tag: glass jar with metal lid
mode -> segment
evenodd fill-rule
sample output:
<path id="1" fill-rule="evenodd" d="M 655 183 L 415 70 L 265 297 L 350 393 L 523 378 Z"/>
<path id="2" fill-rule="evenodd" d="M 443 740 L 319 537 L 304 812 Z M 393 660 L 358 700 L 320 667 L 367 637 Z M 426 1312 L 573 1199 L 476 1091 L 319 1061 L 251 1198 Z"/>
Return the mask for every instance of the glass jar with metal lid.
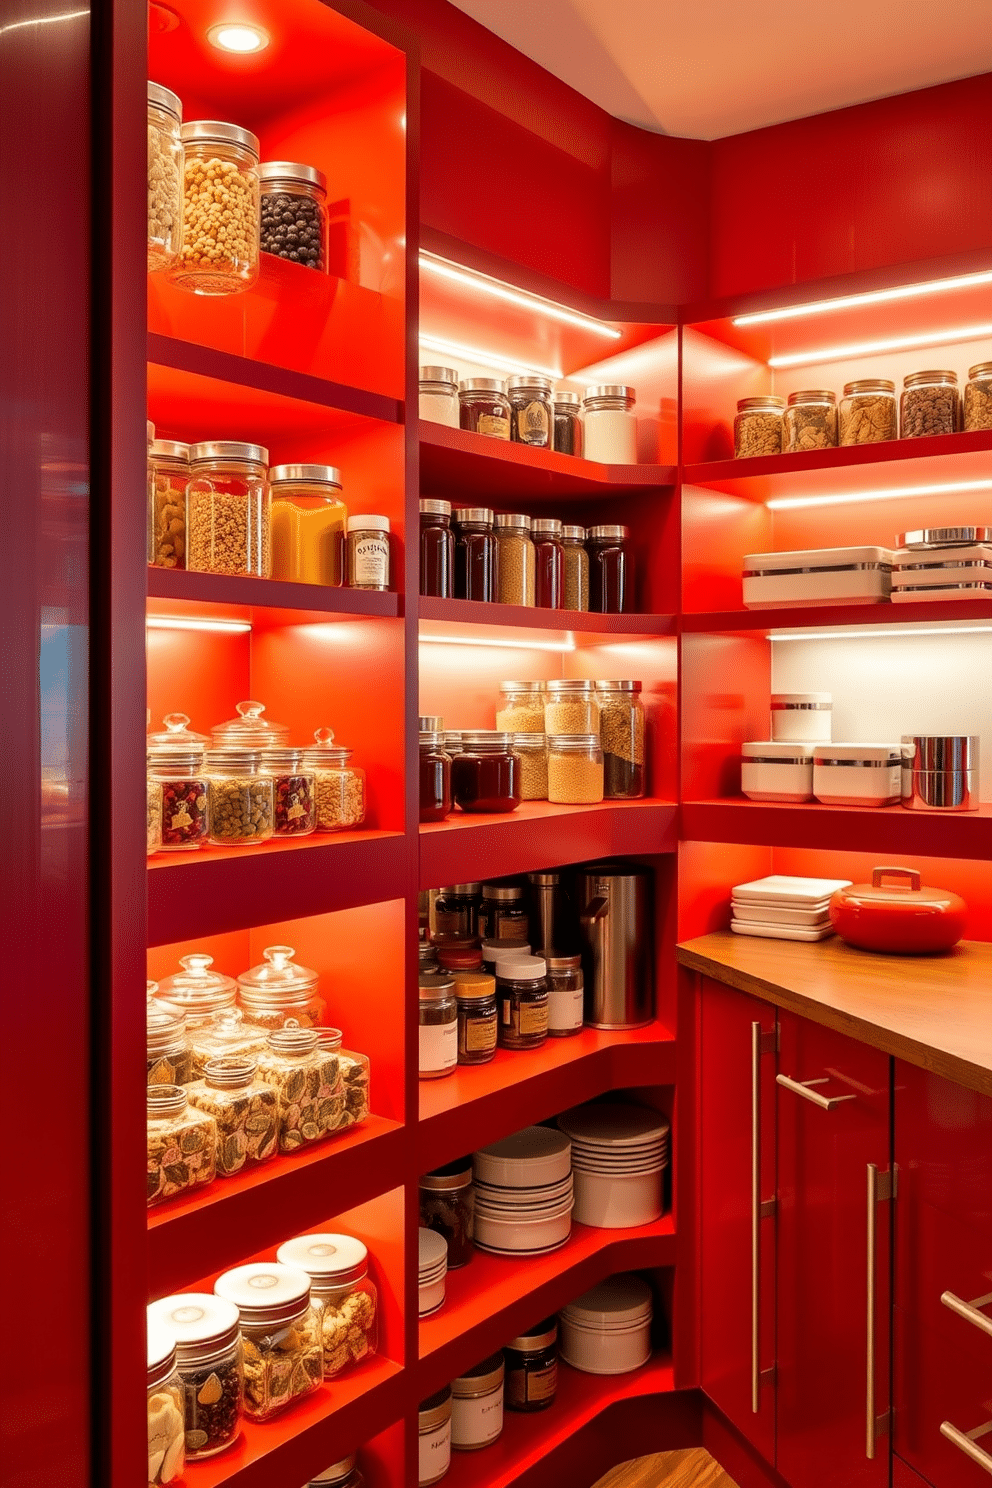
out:
<path id="1" fill-rule="evenodd" d="M 272 775 L 262 770 L 261 751 L 242 748 L 211 748 L 204 757 L 208 783 L 208 800 L 210 842 L 225 846 L 243 846 L 258 845 L 272 837 L 274 830 L 274 784 Z"/>
<path id="2" fill-rule="evenodd" d="M 217 1176 L 229 1177 L 274 1158 L 277 1151 L 278 1123 L 278 1103 L 275 1091 L 257 1078 L 257 1063 L 254 1058 L 239 1053 L 217 1056 L 206 1061 L 202 1079 L 190 1085 L 187 1092 L 190 1105 L 212 1118 L 217 1127 Z"/>
<path id="3" fill-rule="evenodd" d="M 452 757 L 456 754 L 461 752 L 462 730 L 445 730 L 444 737 L 445 749 Z"/>
<path id="4" fill-rule="evenodd" d="M 618 523 L 593 526 L 588 530 L 587 547 L 589 558 L 589 610 L 595 613 L 625 613 L 633 607 L 633 586 L 630 561 L 628 552 L 629 528 Z"/>
<path id="5" fill-rule="evenodd" d="M 520 797 L 522 801 L 547 799 L 547 754 L 546 735 L 542 732 L 513 732 L 509 734 L 510 746 L 519 759 L 519 775 Z"/>
<path id="6" fill-rule="evenodd" d="M 505 1406 L 519 1412 L 531 1413 L 545 1410 L 554 1403 L 557 1389 L 557 1348 L 558 1324 L 553 1316 L 510 1341 L 504 1348 L 505 1374 Z"/>
<path id="7" fill-rule="evenodd" d="M 315 744 L 307 747 L 303 755 L 304 768 L 314 771 L 317 809 L 317 831 L 325 832 L 348 830 L 360 826 L 366 817 L 365 772 L 359 767 L 350 763 L 352 750 L 334 745 L 334 735 L 331 729 L 319 729 L 314 732 Z"/>
<path id="8" fill-rule="evenodd" d="M 316 830 L 317 818 L 315 772 L 303 766 L 303 750 L 295 747 L 277 746 L 261 750 L 262 768 L 273 777 L 274 801 L 274 832 L 275 836 L 296 837 L 310 834 Z"/>
<path id="9" fill-rule="evenodd" d="M 992 361 L 972 365 L 968 373 L 968 381 L 964 389 L 963 408 L 963 428 L 969 432 L 992 429 Z"/>
<path id="10" fill-rule="evenodd" d="M 581 416 L 582 400 L 578 393 L 565 390 L 555 391 L 553 399 L 554 419 L 554 449 L 558 452 L 575 456 L 583 456 L 583 433 Z"/>
<path id="11" fill-rule="evenodd" d="M 496 992 L 499 1018 L 498 1043 L 501 1048 L 522 1050 L 540 1047 L 546 1040 L 548 1032 L 548 989 L 545 960 L 540 957 L 516 955 L 496 961 Z"/>
<path id="12" fill-rule="evenodd" d="M 283 1153 L 293 1153 L 323 1138 L 327 1133 L 326 1121 L 323 1116 L 324 1104 L 329 1102 L 332 1109 L 340 1109 L 341 1081 L 340 1062 L 336 1051 L 321 1049 L 317 1028 L 302 1027 L 296 1019 L 288 1018 L 283 1026 L 268 1034 L 264 1048 L 258 1057 L 258 1073 L 263 1082 L 275 1090 L 278 1098 L 279 1150 Z"/>
<path id="13" fill-rule="evenodd" d="M 437 953 L 437 947 L 428 941 L 421 940 L 418 945 L 418 972 L 423 973 L 436 973 L 439 969 Z"/>
<path id="14" fill-rule="evenodd" d="M 368 1249 L 362 1241 L 350 1235 L 334 1233 L 310 1233 L 285 1241 L 276 1251 L 278 1262 L 305 1271 L 311 1280 L 311 1297 L 322 1306 L 323 1379 L 335 1378 L 378 1351 L 378 1291 L 369 1274 Z"/>
<path id="15" fill-rule="evenodd" d="M 604 799 L 604 758 L 599 734 L 563 734 L 549 737 L 548 776 L 548 801 L 555 804 L 596 804 Z"/>
<path id="16" fill-rule="evenodd" d="M 283 464 L 270 468 L 272 577 L 280 580 L 329 586 L 342 585 L 343 550 L 347 509 L 341 496 L 342 484 L 340 471 L 335 467 L 317 464 Z"/>
<path id="17" fill-rule="evenodd" d="M 214 959 L 209 955 L 197 952 L 182 956 L 179 961 L 180 971 L 160 979 L 155 999 L 184 1014 L 187 1030 L 191 1035 L 235 1007 L 237 988 L 234 979 L 219 972 L 211 971 Z"/>
<path id="18" fill-rule="evenodd" d="M 534 607 L 536 574 L 534 545 L 531 536 L 531 520 L 527 515 L 498 513 L 494 523 L 496 542 L 496 598 L 498 603 Z"/>
<path id="19" fill-rule="evenodd" d="M 758 457 L 781 453 L 783 445 L 783 434 L 785 399 L 774 395 L 759 395 L 738 400 L 734 426 L 734 458 Z"/>
<path id="20" fill-rule="evenodd" d="M 192 571 L 263 577 L 271 576 L 271 503 L 267 469 L 269 456 L 266 447 L 238 441 L 208 441 L 190 446 L 190 480 L 187 489 L 187 567 Z"/>
<path id="21" fill-rule="evenodd" d="M 418 1470 L 418 1488 L 430 1488 L 444 1477 L 450 1468 L 451 1448 L 451 1423 L 452 1399 L 450 1386 L 446 1386 L 420 1403 L 418 1414 L 419 1449 Z"/>
<path id="22" fill-rule="evenodd" d="M 456 369 L 440 366 L 426 365 L 419 368 L 419 418 L 454 428 L 459 428 L 459 408 L 458 375 Z"/>
<path id="23" fill-rule="evenodd" d="M 451 1442 L 453 1449 L 464 1451 L 480 1450 L 489 1446 L 499 1438 L 503 1430 L 504 1355 L 500 1352 L 487 1358 L 451 1382 L 452 1399 Z"/>
<path id="24" fill-rule="evenodd" d="M 261 251 L 321 272 L 327 270 L 327 177 L 317 168 L 301 163 L 280 161 L 263 163 L 258 170 L 260 186 L 260 245 Z"/>
<path id="25" fill-rule="evenodd" d="M 535 554 L 535 605 L 540 608 L 559 609 L 563 607 L 563 561 L 562 522 L 553 518 L 542 518 L 531 521 L 531 531 Z"/>
<path id="26" fill-rule="evenodd" d="M 451 503 L 445 500 L 421 497 L 419 502 L 420 522 L 420 593 L 427 596 L 449 598 L 454 596 L 454 535 L 451 529 Z"/>
<path id="27" fill-rule="evenodd" d="M 454 594 L 458 598 L 480 602 L 492 602 L 494 598 L 496 540 L 494 534 L 494 514 L 491 509 L 470 507 L 458 510 L 453 514 L 456 525 Z"/>
<path id="28" fill-rule="evenodd" d="M 838 439 L 836 394 L 831 390 L 811 389 L 793 392 L 789 397 L 783 420 L 782 443 L 783 452 L 789 453 L 835 447 Z"/>
<path id="29" fill-rule="evenodd" d="M 511 436 L 511 406 L 502 380 L 486 377 L 475 377 L 460 381 L 459 388 L 460 427 L 487 436 L 509 441 Z"/>
<path id="30" fill-rule="evenodd" d="M 149 1323 L 162 1327 L 176 1340 L 176 1365 L 184 1391 L 185 1450 L 187 1462 L 210 1458 L 229 1447 L 239 1436 L 243 1402 L 243 1354 L 237 1307 L 222 1298 L 206 1293 L 189 1292 L 171 1295 L 149 1305 L 147 1311 Z"/>
<path id="31" fill-rule="evenodd" d="M 587 387 L 583 401 L 584 419 L 584 458 L 610 464 L 637 463 L 636 419 L 633 410 L 637 399 L 633 387 L 618 384 Z"/>
<path id="32" fill-rule="evenodd" d="M 423 973 L 418 976 L 419 996 L 419 1079 L 439 1078 L 451 1074 L 457 1065 L 457 1008 L 453 980 L 448 973 Z"/>
<path id="33" fill-rule="evenodd" d="M 260 221 L 258 168 L 259 144 L 257 137 L 246 129 L 221 121 L 200 120 L 181 125 L 181 137 L 184 149 L 183 226 L 181 253 L 170 270 L 170 278 L 182 288 L 202 295 L 225 295 L 248 290 L 258 278 Z"/>
<path id="34" fill-rule="evenodd" d="M 548 1005 L 548 1033 L 550 1037 L 562 1038 L 573 1036 L 582 1031 L 584 1018 L 584 982 L 581 955 L 558 955 L 551 953 L 546 957 L 549 1000 Z"/>
<path id="35" fill-rule="evenodd" d="M 564 523 L 562 530 L 563 564 L 563 595 L 562 608 L 586 613 L 589 608 L 589 557 L 586 549 L 587 533 L 584 527 Z"/>
<path id="36" fill-rule="evenodd" d="M 170 1331 L 156 1321 L 148 1319 L 146 1333 L 147 1355 L 148 1477 L 149 1488 L 170 1483 L 182 1476 L 185 1462 L 184 1392 L 176 1361 L 177 1353 L 176 1340 Z"/>
<path id="37" fill-rule="evenodd" d="M 219 1275 L 214 1285 L 216 1295 L 238 1307 L 244 1352 L 244 1413 L 249 1420 L 265 1421 L 317 1390 L 323 1381 L 323 1355 L 320 1305 L 312 1302 L 310 1276 L 295 1267 L 267 1261 L 238 1266 Z"/>
<path id="38" fill-rule="evenodd" d="M 598 734 L 600 726 L 600 702 L 595 682 L 587 679 L 553 679 L 547 683 L 547 702 L 545 710 L 545 731 L 549 741 L 555 736 L 566 734 Z"/>
<path id="39" fill-rule="evenodd" d="M 180 712 L 164 717 L 164 731 L 149 734 L 146 741 L 148 778 L 161 787 L 161 850 L 166 851 L 186 851 L 198 849 L 206 843 L 208 835 L 208 788 L 203 759 L 208 738 L 189 729 L 190 718 Z"/>
<path id="40" fill-rule="evenodd" d="M 642 685 L 640 681 L 626 680 L 598 680 L 596 686 L 600 707 L 600 733 L 604 758 L 604 798 L 609 799 L 640 799 L 646 794 L 645 741 L 645 714 L 641 698 Z"/>
<path id="41" fill-rule="evenodd" d="M 444 747 L 443 719 L 432 716 L 419 718 L 419 822 L 434 822 L 444 820 L 452 810 L 451 777 L 452 760 Z"/>
<path id="42" fill-rule="evenodd" d="M 160 1084 L 147 1087 L 147 1203 L 150 1207 L 182 1193 L 188 1192 L 213 1182 L 216 1175 L 217 1128 L 214 1120 L 188 1105 L 186 1087 L 174 1084 Z"/>
<path id="43" fill-rule="evenodd" d="M 475 1065 L 490 1062 L 495 1054 L 497 1043 L 497 1010 L 494 977 L 480 969 L 452 970 L 458 1015 L 458 1064 Z"/>
<path id="44" fill-rule="evenodd" d="M 305 1488 L 366 1488 L 366 1480 L 358 1463 L 357 1454 L 353 1453 L 325 1469 L 311 1480 Z"/>
<path id="45" fill-rule="evenodd" d="M 282 1027 L 289 1019 L 295 1019 L 299 1026 L 308 1028 L 323 1023 L 326 1013 L 326 1003 L 318 991 L 319 976 L 317 971 L 294 963 L 295 951 L 291 946 L 277 945 L 263 949 L 263 962 L 240 974 L 237 979 L 238 997 L 245 1021 L 271 1030 Z"/>
<path id="46" fill-rule="evenodd" d="M 365 591 L 386 592 L 390 589 L 391 570 L 390 518 L 377 514 L 358 514 L 347 517 L 345 551 L 345 582 L 348 587 Z"/>
<path id="47" fill-rule="evenodd" d="M 520 803 L 519 784 L 519 761 L 512 749 L 506 731 L 464 731 L 461 753 L 452 759 L 452 791 L 454 802 L 462 811 L 470 813 L 507 813 L 516 810 Z"/>
<path id="48" fill-rule="evenodd" d="M 500 682 L 500 698 L 496 713 L 496 728 L 508 732 L 545 732 L 546 683 L 542 680 L 534 681 L 511 681 Z"/>
<path id="49" fill-rule="evenodd" d="M 189 479 L 189 445 L 180 441 L 154 440 L 149 447 L 149 484 L 150 504 L 148 526 L 148 563 L 162 568 L 183 570 L 186 566 L 186 527 L 187 487 Z"/>
<path id="50" fill-rule="evenodd" d="M 171 268 L 178 258 L 182 241 L 183 213 L 183 178 L 182 107 L 179 96 L 156 82 L 147 83 L 148 180 L 147 269 L 151 272 Z"/>
<path id="51" fill-rule="evenodd" d="M 509 376 L 506 385 L 511 411 L 511 441 L 539 448 L 551 448 L 553 444 L 554 418 L 552 395 L 553 383 L 548 377 L 528 373 Z"/>
<path id="52" fill-rule="evenodd" d="M 149 997 L 146 1006 L 146 1069 L 148 1085 L 185 1085 L 194 1079 L 192 1050 L 186 1032 L 186 1016 L 154 997 Z"/>
<path id="53" fill-rule="evenodd" d="M 481 899 L 481 884 L 476 881 L 445 886 L 437 891 L 432 910 L 434 929 L 438 938 L 453 939 L 468 941 L 478 938 L 478 915 Z"/>
<path id="54" fill-rule="evenodd" d="M 527 939 L 528 919 L 524 887 L 515 884 L 487 883 L 482 886 L 481 904 L 478 922 L 478 936 L 483 940 L 525 943 Z"/>
<path id="55" fill-rule="evenodd" d="M 421 1227 L 433 1230 L 444 1237 L 447 1244 L 447 1264 L 449 1270 L 463 1267 L 471 1261 L 474 1245 L 474 1197 L 472 1161 L 470 1157 L 453 1161 L 421 1176 L 418 1183 L 420 1220 Z"/>
<path id="56" fill-rule="evenodd" d="M 845 384 L 839 408 L 839 442 L 842 447 L 892 440 L 897 437 L 897 409 L 894 382 L 887 379 L 862 379 Z"/>
<path id="57" fill-rule="evenodd" d="M 961 428 L 961 403 L 956 372 L 948 370 L 926 370 L 904 376 L 900 407 L 900 438 L 910 438 L 955 433 Z"/>

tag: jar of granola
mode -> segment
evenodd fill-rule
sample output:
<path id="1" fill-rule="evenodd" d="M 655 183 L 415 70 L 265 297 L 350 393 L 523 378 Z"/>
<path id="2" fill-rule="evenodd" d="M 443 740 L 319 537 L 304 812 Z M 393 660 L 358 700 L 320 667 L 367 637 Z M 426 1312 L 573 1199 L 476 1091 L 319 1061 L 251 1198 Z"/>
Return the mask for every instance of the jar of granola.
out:
<path id="1" fill-rule="evenodd" d="M 280 1245 L 277 1252 L 279 1262 L 306 1272 L 310 1279 L 312 1297 L 322 1305 L 323 1371 L 325 1379 L 333 1378 L 378 1351 L 378 1289 L 369 1277 L 368 1250 L 364 1243 L 352 1236 L 332 1233 L 303 1234 Z"/>
<path id="2" fill-rule="evenodd" d="M 365 818 L 365 773 L 361 768 L 350 764 L 352 750 L 333 746 L 334 735 L 332 730 L 324 728 L 315 731 L 316 744 L 308 747 L 303 754 L 304 767 L 314 772 L 316 797 L 318 831 L 339 831 L 352 829 L 361 825 Z"/>
<path id="3" fill-rule="evenodd" d="M 241 748 L 210 749 L 204 757 L 208 783 L 208 804 L 211 842 L 221 846 L 243 846 L 258 845 L 272 837 L 274 830 L 274 784 L 272 775 L 262 769 L 260 751 Z"/>
<path id="4" fill-rule="evenodd" d="M 271 577 L 271 498 L 268 477 L 268 450 L 262 446 L 238 441 L 207 441 L 190 446 L 190 479 L 187 491 L 187 568 L 194 571 L 243 576 Z"/>
<path id="5" fill-rule="evenodd" d="M 186 1032 L 186 1021 L 184 1015 L 155 1000 L 153 995 L 146 1002 L 146 1047 L 147 1085 L 186 1085 L 194 1078 L 192 1052 Z"/>
<path id="6" fill-rule="evenodd" d="M 277 1154 L 277 1097 L 275 1091 L 257 1079 L 257 1062 L 245 1055 L 228 1055 L 207 1060 L 203 1079 L 187 1087 L 187 1098 L 191 1105 L 213 1118 L 217 1128 L 217 1176 L 226 1177 L 265 1162 Z"/>
<path id="7" fill-rule="evenodd" d="M 208 741 L 206 737 L 191 730 L 189 716 L 172 712 L 163 719 L 164 731 L 148 734 L 146 742 L 148 779 L 162 790 L 161 848 L 165 851 L 186 851 L 198 849 L 206 844 L 208 833 L 208 794 L 204 763 L 204 753 Z"/>
<path id="8" fill-rule="evenodd" d="M 764 456 L 781 453 L 783 444 L 783 419 L 785 399 L 772 395 L 763 395 L 740 399 L 737 404 L 737 412 L 734 422 L 734 458 L 746 458 Z"/>
<path id="9" fill-rule="evenodd" d="M 185 1462 L 184 1395 L 182 1382 L 176 1366 L 176 1342 L 174 1336 L 158 1322 L 148 1319 L 146 1332 L 147 1354 L 148 1472 L 148 1488 L 169 1483 L 182 1476 Z"/>
<path id="10" fill-rule="evenodd" d="M 215 1294 L 234 1305 L 239 1310 L 244 1360 L 244 1414 L 249 1420 L 264 1421 L 317 1390 L 324 1379 L 320 1305 L 311 1301 L 310 1279 L 303 1271 L 275 1262 L 255 1262 L 226 1271 L 215 1281 Z"/>
<path id="11" fill-rule="evenodd" d="M 291 946 L 270 946 L 263 950 L 263 962 L 240 974 L 237 979 L 239 1002 L 246 1021 L 271 1030 L 281 1027 L 292 1017 L 299 1027 L 309 1028 L 322 1022 L 326 1012 L 326 1002 L 318 993 L 319 976 L 317 971 L 294 963 L 295 951 Z"/>
<path id="12" fill-rule="evenodd" d="M 968 381 L 964 389 L 963 424 L 965 431 L 982 431 L 992 429 L 992 362 L 983 362 L 969 368 Z"/>
<path id="13" fill-rule="evenodd" d="M 790 453 L 822 449 L 836 446 L 838 436 L 836 395 L 832 390 L 810 389 L 790 393 L 784 416 L 783 437 L 783 452 Z"/>
<path id="14" fill-rule="evenodd" d="M 188 1106 L 186 1090 L 178 1085 L 154 1085 L 147 1090 L 147 1202 L 149 1207 L 179 1194 L 205 1185 L 215 1180 L 217 1129 L 213 1119 Z"/>
<path id="15" fill-rule="evenodd" d="M 149 447 L 151 507 L 149 514 L 149 544 L 148 561 L 153 566 L 181 570 L 186 568 L 186 489 L 189 479 L 189 445 L 180 441 L 156 440 Z"/>
<path id="16" fill-rule="evenodd" d="M 861 379 L 845 385 L 839 409 L 839 437 L 841 447 L 893 440 L 897 437 L 897 408 L 894 382 L 887 379 Z"/>
<path id="17" fill-rule="evenodd" d="M 213 1294 L 192 1292 L 170 1295 L 148 1306 L 148 1323 L 165 1327 L 176 1341 L 176 1366 L 182 1384 L 184 1399 L 185 1453 L 187 1462 L 210 1458 L 229 1447 L 239 1436 L 243 1397 L 243 1369 L 238 1308 Z"/>
<path id="18" fill-rule="evenodd" d="M 370 1114 L 370 1061 L 367 1055 L 341 1047 L 343 1035 L 340 1029 L 320 1026 L 317 1030 L 319 1051 L 336 1054 L 340 1079 L 340 1111 L 337 1102 L 329 1102 L 321 1109 L 321 1120 L 327 1133 L 340 1130 L 367 1119 Z"/>
<path id="19" fill-rule="evenodd" d="M 955 372 L 950 370 L 926 370 L 907 375 L 904 380 L 900 404 L 900 438 L 909 438 L 956 433 L 961 427 L 961 401 Z"/>
<path id="20" fill-rule="evenodd" d="M 264 1083 L 274 1088 L 278 1096 L 279 1152 L 292 1153 L 325 1137 L 334 1112 L 340 1109 L 341 1091 L 340 1059 L 336 1051 L 320 1047 L 317 1029 L 301 1027 L 295 1019 L 288 1019 L 284 1026 L 267 1035 L 266 1046 L 258 1061 L 258 1073 Z"/>

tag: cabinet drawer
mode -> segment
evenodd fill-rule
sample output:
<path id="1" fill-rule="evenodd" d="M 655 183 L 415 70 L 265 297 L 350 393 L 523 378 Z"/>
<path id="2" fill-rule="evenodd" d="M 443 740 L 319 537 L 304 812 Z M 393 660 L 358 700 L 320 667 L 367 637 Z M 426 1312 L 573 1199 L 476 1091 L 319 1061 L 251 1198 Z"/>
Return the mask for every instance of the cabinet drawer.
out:
<path id="1" fill-rule="evenodd" d="M 895 1308 L 895 1414 L 892 1445 L 901 1458 L 937 1488 L 989 1488 L 989 1475 L 941 1434 L 941 1423 L 947 1420 L 965 1434 L 992 1419 L 992 1358 L 991 1341 L 962 1323 L 962 1336 L 952 1342 L 945 1334 L 915 1324 L 902 1308 Z M 992 1433 L 977 1444 L 992 1455 Z"/>
<path id="2" fill-rule="evenodd" d="M 985 1235 L 992 1250 L 992 1100 L 927 1072 L 896 1061 L 895 1154 L 901 1170 L 900 1184 L 905 1183 L 913 1202 L 924 1203 Z"/>
<path id="3" fill-rule="evenodd" d="M 992 1379 L 992 1337 L 941 1303 L 941 1295 L 947 1291 L 968 1304 L 992 1293 L 992 1242 L 980 1231 L 924 1204 L 907 1205 L 900 1190 L 897 1212 L 896 1302 L 919 1324 L 947 1336 L 952 1343 L 961 1339 L 966 1332 L 984 1340 L 987 1368 Z M 992 1304 L 980 1309 L 992 1328 Z"/>

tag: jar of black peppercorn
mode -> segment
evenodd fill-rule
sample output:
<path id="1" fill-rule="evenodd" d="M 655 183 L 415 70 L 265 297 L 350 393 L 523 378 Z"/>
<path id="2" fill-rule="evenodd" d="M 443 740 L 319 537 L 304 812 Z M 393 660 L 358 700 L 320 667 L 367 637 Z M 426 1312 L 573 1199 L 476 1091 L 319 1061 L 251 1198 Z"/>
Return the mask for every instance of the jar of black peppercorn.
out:
<path id="1" fill-rule="evenodd" d="M 460 428 L 508 441 L 511 436 L 511 407 L 503 382 L 497 379 L 482 377 L 463 380 L 459 385 Z"/>
<path id="2" fill-rule="evenodd" d="M 475 1065 L 490 1062 L 495 1055 L 497 1044 L 497 1013 L 495 976 L 480 970 L 452 970 L 458 1009 L 458 1064 Z"/>
<path id="3" fill-rule="evenodd" d="M 559 520 L 551 518 L 534 519 L 531 524 L 531 531 L 535 552 L 535 605 L 542 608 L 559 609 L 563 607 L 563 561 L 562 524 Z"/>
<path id="4" fill-rule="evenodd" d="M 419 746 L 419 822 L 434 822 L 443 820 L 450 812 L 452 807 L 451 786 L 451 759 L 444 749 L 443 719 L 431 717 L 420 717 Z"/>
<path id="5" fill-rule="evenodd" d="M 538 957 L 514 956 L 496 963 L 496 988 L 499 1019 L 498 1042 L 501 1048 L 520 1050 L 537 1048 L 544 1044 L 548 1035 L 548 1005 L 549 999 L 545 959 Z"/>
<path id="6" fill-rule="evenodd" d="M 494 516 L 493 510 L 482 508 L 464 508 L 453 514 L 457 529 L 455 549 L 455 596 L 462 599 L 486 602 L 494 601 L 495 555 Z"/>
<path id="7" fill-rule="evenodd" d="M 454 536 L 451 530 L 451 505 L 448 501 L 422 497 L 419 504 L 420 514 L 420 594 L 429 596 L 450 598 L 454 595 Z"/>
<path id="8" fill-rule="evenodd" d="M 463 732 L 462 753 L 452 759 L 452 790 L 454 801 L 462 811 L 470 813 L 507 813 L 516 810 L 520 803 L 519 759 L 512 749 L 506 733 L 492 730 Z"/>
<path id="9" fill-rule="evenodd" d="M 558 452 L 581 457 L 583 451 L 583 430 L 581 418 L 582 398 L 576 393 L 562 390 L 556 392 L 553 399 L 554 415 L 554 448 Z"/>
<path id="10" fill-rule="evenodd" d="M 602 525 L 589 528 L 587 546 L 589 557 L 589 611 L 596 613 L 623 613 L 631 609 L 632 587 L 627 547 L 629 528 L 619 525 Z"/>
<path id="11" fill-rule="evenodd" d="M 421 1225 L 443 1235 L 448 1245 L 448 1270 L 466 1266 L 472 1258 L 474 1231 L 474 1208 L 473 1169 L 471 1157 L 452 1162 L 421 1176 L 418 1187 Z"/>
<path id="12" fill-rule="evenodd" d="M 510 1341 L 504 1349 L 505 1369 L 505 1404 L 508 1409 L 530 1413 L 545 1410 L 554 1403 L 557 1389 L 557 1319 L 552 1317 Z"/>
<path id="13" fill-rule="evenodd" d="M 307 267 L 326 272 L 327 249 L 326 177 L 314 167 L 298 163 L 281 161 L 264 163 L 259 168 L 261 195 L 261 251 Z"/>
<path id="14" fill-rule="evenodd" d="M 552 399 L 552 383 L 550 379 L 534 374 L 511 375 L 506 385 L 511 408 L 511 440 L 534 447 L 551 448 L 553 443 L 554 415 Z"/>

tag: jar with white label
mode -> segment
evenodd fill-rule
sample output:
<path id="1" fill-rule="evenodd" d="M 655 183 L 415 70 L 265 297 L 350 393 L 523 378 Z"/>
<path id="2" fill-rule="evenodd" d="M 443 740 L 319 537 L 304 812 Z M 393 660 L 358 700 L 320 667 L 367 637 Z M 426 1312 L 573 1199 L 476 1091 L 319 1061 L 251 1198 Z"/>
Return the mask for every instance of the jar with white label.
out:
<path id="1" fill-rule="evenodd" d="M 390 588 L 390 522 L 387 517 L 374 514 L 361 514 L 347 517 L 346 558 L 345 584 L 351 588 L 384 592 Z"/>
<path id="2" fill-rule="evenodd" d="M 500 1437 L 503 1427 L 504 1377 L 504 1360 L 501 1352 L 487 1358 L 451 1383 L 451 1445 L 454 1450 L 469 1451 L 480 1450 L 489 1446 Z"/>
<path id="3" fill-rule="evenodd" d="M 510 1341 L 504 1349 L 505 1371 L 505 1404 L 507 1408 L 524 1413 L 540 1412 L 553 1404 L 556 1396 L 558 1375 L 557 1356 L 558 1323 L 553 1316 Z"/>
<path id="4" fill-rule="evenodd" d="M 511 958 L 496 962 L 497 1001 L 499 1016 L 498 1043 L 501 1048 L 520 1050 L 536 1048 L 544 1044 L 548 1034 L 548 991 L 545 959 L 511 953 Z"/>
<path id="5" fill-rule="evenodd" d="M 419 1453 L 418 1488 L 427 1488 L 443 1479 L 450 1467 L 451 1443 L 452 1394 L 450 1386 L 446 1386 L 420 1403 L 418 1415 Z"/>
<path id="6" fill-rule="evenodd" d="M 823 804 L 875 807 L 893 806 L 902 803 L 902 747 L 900 743 L 874 743 L 822 744 L 815 748 L 813 766 L 813 795 Z"/>
<path id="7" fill-rule="evenodd" d="M 548 1036 L 559 1038 L 570 1037 L 582 1032 L 584 1012 L 584 983 L 581 956 L 574 956 L 549 954 L 546 959 L 548 994 Z"/>
<path id="8" fill-rule="evenodd" d="M 803 694 L 772 694 L 771 699 L 771 738 L 776 741 L 787 742 L 820 742 L 829 741 L 831 737 L 832 709 L 832 695 L 825 693 L 807 693 Z"/>
<path id="9" fill-rule="evenodd" d="M 458 1028 L 457 1005 L 453 980 L 448 974 L 423 974 L 419 978 L 419 1078 L 432 1079 L 450 1075 L 456 1067 L 458 1058 Z"/>
<path id="10" fill-rule="evenodd" d="M 419 419 L 438 423 L 449 427 L 458 428 L 460 417 L 457 371 L 453 368 L 431 365 L 426 365 L 419 368 Z"/>
<path id="11" fill-rule="evenodd" d="M 632 464 L 637 462 L 635 406 L 636 396 L 634 388 L 623 385 L 600 385 L 586 388 L 583 402 L 584 418 L 584 457 L 589 460 L 612 464 Z"/>

